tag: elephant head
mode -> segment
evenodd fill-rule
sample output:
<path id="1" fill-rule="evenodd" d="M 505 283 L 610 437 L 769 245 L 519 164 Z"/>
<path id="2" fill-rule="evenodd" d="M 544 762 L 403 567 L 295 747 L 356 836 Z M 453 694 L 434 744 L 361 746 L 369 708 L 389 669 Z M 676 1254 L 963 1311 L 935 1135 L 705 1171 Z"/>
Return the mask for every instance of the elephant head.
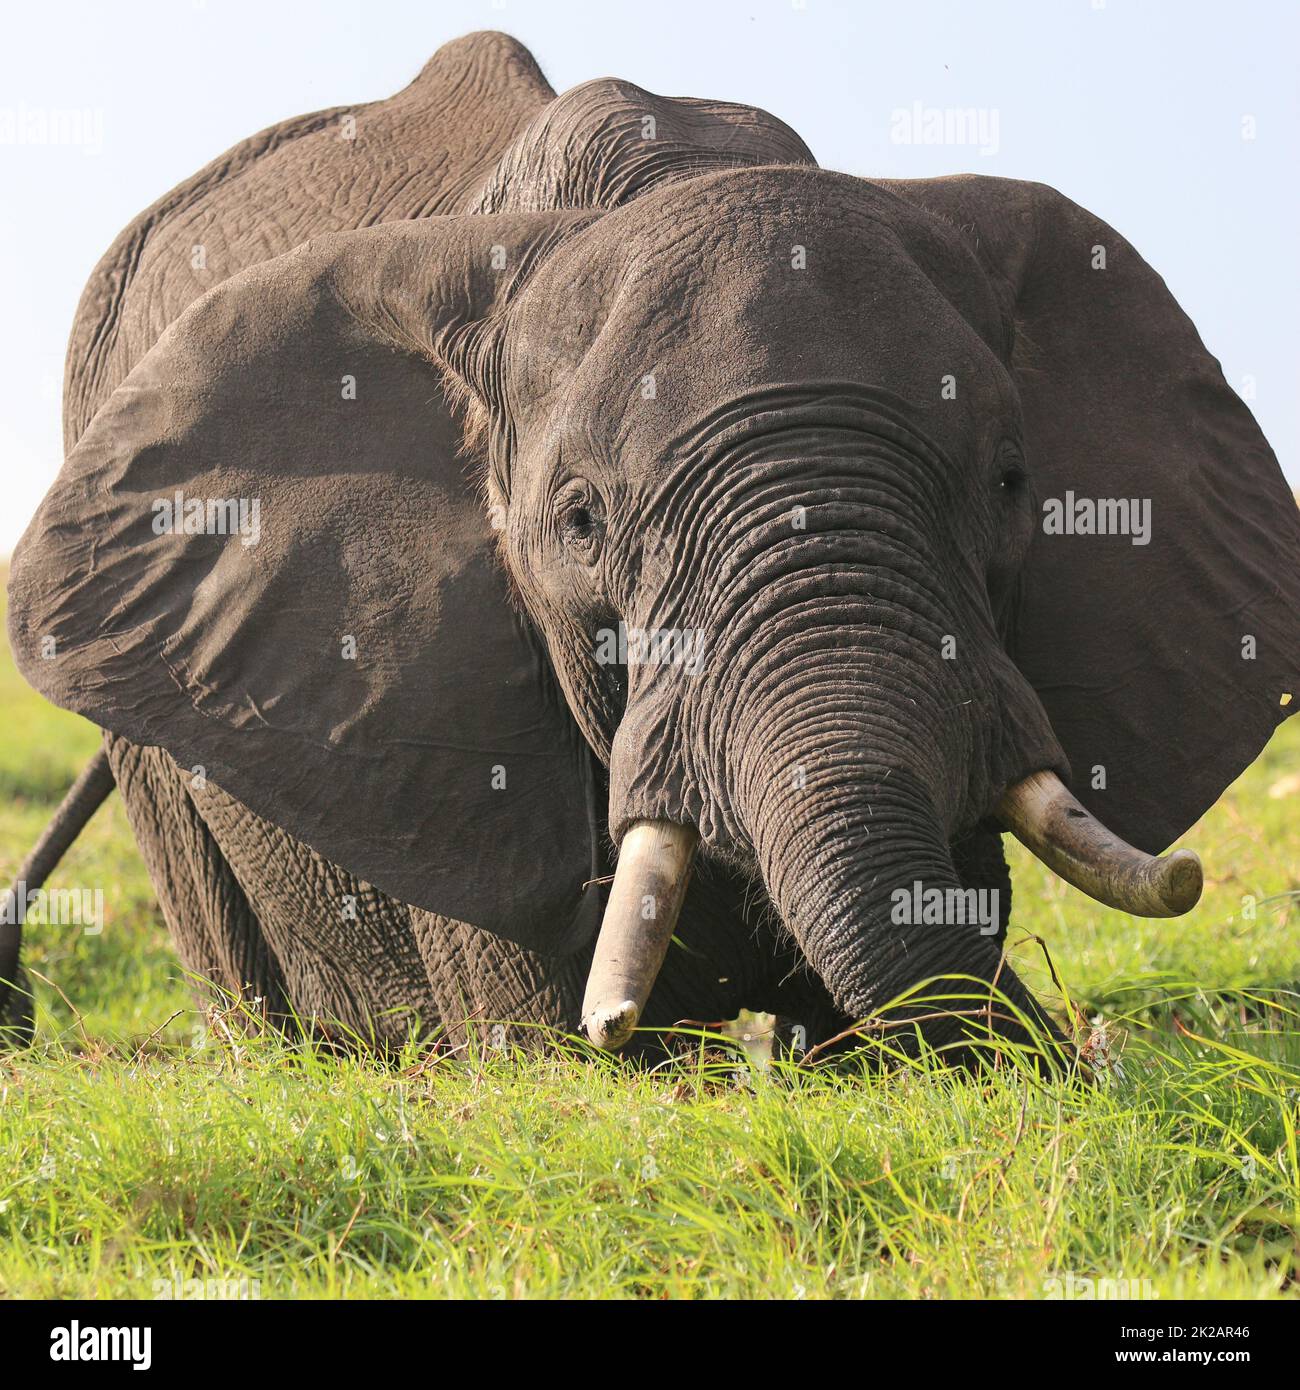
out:
<path id="1" fill-rule="evenodd" d="M 750 108 L 660 99 L 624 83 L 600 81 L 540 105 L 464 198 L 461 212 L 324 235 L 233 276 L 185 310 L 119 385 L 78 441 L 14 559 L 10 626 L 22 671 L 46 696 L 139 743 L 161 746 L 330 858 L 399 898 L 558 956 L 597 944 L 584 1015 L 596 1042 L 625 1041 L 654 982 L 697 851 L 732 865 L 761 887 L 844 1013 L 867 1017 L 927 979 L 953 973 L 991 982 L 1034 1009 L 980 923 L 906 920 L 912 889 L 960 889 L 950 845 L 968 832 L 1008 826 L 1068 880 L 1135 913 L 1182 912 L 1199 894 L 1199 864 L 1184 852 L 1155 861 L 1263 746 L 1300 680 L 1300 524 L 1268 445 L 1160 279 L 1117 233 L 1046 186 L 976 177 L 885 184 L 821 170 L 787 126 Z M 1052 501 L 1140 511 L 1146 533 L 1042 524 Z M 607 837 L 622 850 L 606 906 L 601 890 Z"/>

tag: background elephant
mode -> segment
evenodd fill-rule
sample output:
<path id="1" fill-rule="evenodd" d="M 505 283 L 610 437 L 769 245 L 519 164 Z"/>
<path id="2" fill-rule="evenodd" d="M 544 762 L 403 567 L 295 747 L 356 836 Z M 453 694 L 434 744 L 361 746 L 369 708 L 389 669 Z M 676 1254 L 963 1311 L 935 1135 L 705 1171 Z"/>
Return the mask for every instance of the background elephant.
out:
<path id="1" fill-rule="evenodd" d="M 1153 860 L 1261 749 L 1297 687 L 1300 524 L 1267 443 L 1159 279 L 1114 231 L 1046 186 L 971 177 L 883 184 L 821 171 L 795 133 L 764 112 L 595 81 L 556 98 L 526 51 L 499 34 L 449 44 L 391 101 L 289 121 L 239 146 L 145 212 L 115 243 L 87 286 L 72 334 L 65 400 L 67 463 L 14 557 L 10 626 L 17 661 L 39 691 L 104 727 L 111 768 L 185 964 L 286 1014 L 379 1039 L 473 1019 L 577 1027 L 616 1044 L 633 1024 L 728 1018 L 743 1006 L 798 1016 L 814 1043 L 939 974 L 997 983 L 1026 1014 L 1037 1008 L 999 957 L 1011 899 L 997 814 L 1071 880 L 1132 910 L 1178 911 L 1199 884 L 1190 859 Z M 1151 536 L 1045 534 L 1038 504 L 1048 498 L 1141 499 L 1152 517 Z M 994 922 L 899 921 L 899 896 L 915 887 L 998 890 Z M 668 635 L 659 660 L 601 661 L 618 632 Z M 259 534 L 229 534 L 220 503 L 258 503 Z M 923 1025 L 939 1046 L 969 1031 L 952 1015 Z M 679 920 L 675 913 L 697 840 L 702 851 Z"/>

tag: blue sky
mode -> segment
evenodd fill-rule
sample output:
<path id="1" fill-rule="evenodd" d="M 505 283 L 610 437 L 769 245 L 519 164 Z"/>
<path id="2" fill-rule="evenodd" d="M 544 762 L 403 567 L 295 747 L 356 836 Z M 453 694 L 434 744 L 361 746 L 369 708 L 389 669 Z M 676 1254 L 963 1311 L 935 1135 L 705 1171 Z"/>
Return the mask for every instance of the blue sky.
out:
<path id="1" fill-rule="evenodd" d="M 83 281 L 117 232 L 143 207 L 235 142 L 281 118 L 318 108 L 382 98 L 405 84 L 443 41 L 476 28 L 503 28 L 529 45 L 557 91 L 592 77 L 617 74 L 661 94 L 717 97 L 764 106 L 795 127 L 824 166 L 858 174 L 921 177 L 966 170 L 1048 182 L 1111 222 L 1158 268 L 1252 407 L 1294 484 L 1300 487 L 1300 336 L 1294 319 L 1299 305 L 1300 91 L 1293 64 L 1300 47 L 1300 8 L 1286 0 L 973 0 L 843 1 L 825 0 L 587 0 L 317 0 L 21 1 L 7 8 L 0 74 L 0 366 L 6 388 L 0 419 L 0 551 L 10 550 L 61 462 L 59 391 L 67 333 Z M 924 110 L 974 108 L 983 113 L 983 135 L 975 145 L 900 142 L 917 104 Z M 64 121 L 59 144 L 32 142 L 32 113 L 85 113 Z"/>

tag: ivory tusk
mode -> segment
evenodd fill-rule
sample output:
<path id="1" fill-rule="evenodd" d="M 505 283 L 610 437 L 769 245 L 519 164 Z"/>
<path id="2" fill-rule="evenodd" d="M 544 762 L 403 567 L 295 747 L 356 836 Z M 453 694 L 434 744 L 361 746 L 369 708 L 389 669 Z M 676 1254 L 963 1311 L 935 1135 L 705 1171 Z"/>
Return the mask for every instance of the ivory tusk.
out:
<path id="1" fill-rule="evenodd" d="M 635 821 L 624 836 L 589 975 L 582 1010 L 583 1027 L 593 1045 L 616 1050 L 628 1041 L 636 1027 L 666 955 L 684 898 L 699 837 L 694 828 L 664 821 Z"/>
<path id="2" fill-rule="evenodd" d="M 1195 906 L 1202 892 L 1203 876 L 1199 857 L 1191 850 L 1178 850 L 1164 857 L 1149 856 L 1113 834 L 1078 802 L 1054 773 L 1041 770 L 1006 790 L 998 805 L 996 815 L 1024 845 L 1059 876 L 1103 904 L 1135 915 L 1161 917 L 1181 915 Z"/>

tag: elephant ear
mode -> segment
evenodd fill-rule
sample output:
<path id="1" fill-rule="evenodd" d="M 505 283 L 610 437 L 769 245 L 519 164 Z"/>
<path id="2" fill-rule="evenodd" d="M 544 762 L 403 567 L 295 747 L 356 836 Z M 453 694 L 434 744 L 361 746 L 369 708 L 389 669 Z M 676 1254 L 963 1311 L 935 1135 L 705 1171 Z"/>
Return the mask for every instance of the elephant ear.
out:
<path id="1" fill-rule="evenodd" d="M 401 900 L 497 933 L 538 952 L 567 953 L 589 938 L 599 921 L 598 890 L 583 885 L 600 874 L 596 771 L 535 637 L 512 607 L 485 513 L 445 399 L 446 339 L 470 337 L 567 221 L 551 216 L 430 219 L 329 236 L 229 279 L 186 311 L 124 380 L 87 427 L 13 557 L 9 634 L 22 674 L 49 699 L 138 744 L 156 745 L 335 862 Z"/>
<path id="2" fill-rule="evenodd" d="M 1014 324 L 1013 371 L 1024 411 L 1026 460 L 1041 514 L 1008 630 L 1012 654 L 1038 691 L 1074 770 L 1076 793 L 1109 827 L 1152 853 L 1178 838 L 1256 756 L 1280 721 L 1300 707 L 1300 516 L 1270 447 L 1162 280 L 1115 230 L 1048 187 L 1013 180 L 963 176 L 885 185 L 960 229 Z M 1088 504 L 1109 499 L 1148 507 L 1149 536 L 1084 534 Z M 1046 531 L 1049 503 L 1053 521 L 1073 514 L 1072 534 Z"/>

